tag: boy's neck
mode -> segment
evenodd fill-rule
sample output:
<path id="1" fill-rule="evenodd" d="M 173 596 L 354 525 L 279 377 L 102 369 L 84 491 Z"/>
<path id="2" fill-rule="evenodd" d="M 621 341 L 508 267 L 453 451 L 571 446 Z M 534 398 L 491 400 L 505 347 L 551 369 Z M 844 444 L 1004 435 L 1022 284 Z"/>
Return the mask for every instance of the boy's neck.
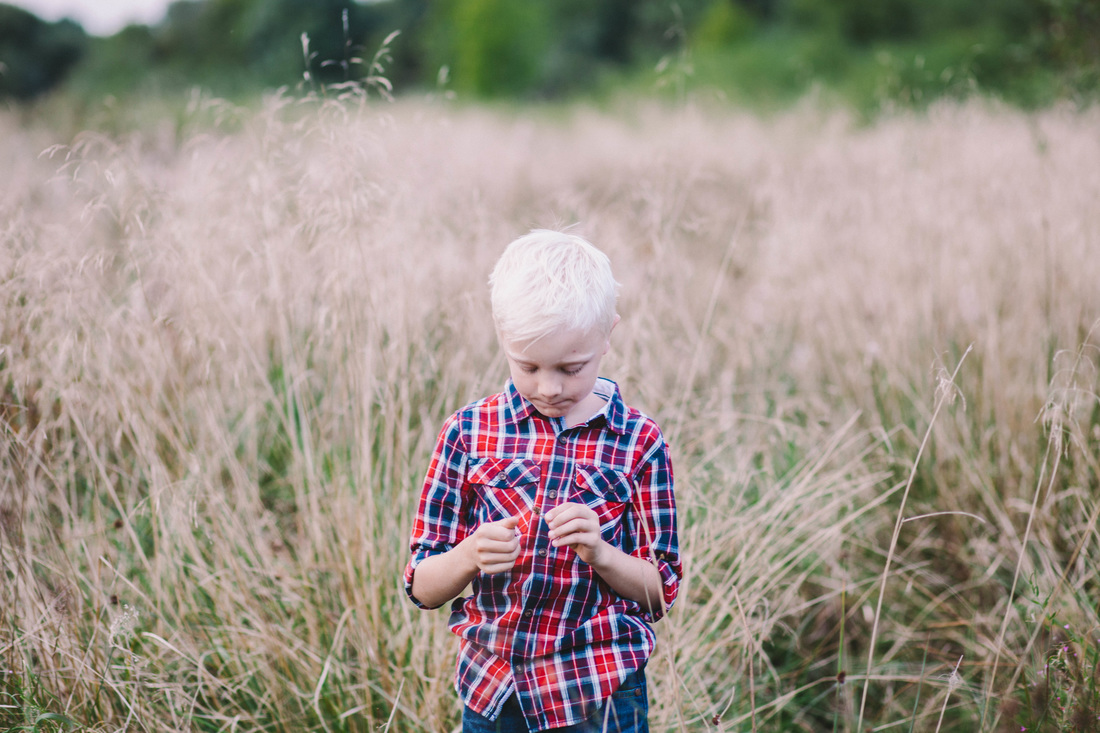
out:
<path id="1" fill-rule="evenodd" d="M 583 400 L 578 403 L 564 416 L 566 428 L 571 428 L 589 421 L 594 417 L 601 412 L 606 403 L 606 399 L 594 390 Z"/>

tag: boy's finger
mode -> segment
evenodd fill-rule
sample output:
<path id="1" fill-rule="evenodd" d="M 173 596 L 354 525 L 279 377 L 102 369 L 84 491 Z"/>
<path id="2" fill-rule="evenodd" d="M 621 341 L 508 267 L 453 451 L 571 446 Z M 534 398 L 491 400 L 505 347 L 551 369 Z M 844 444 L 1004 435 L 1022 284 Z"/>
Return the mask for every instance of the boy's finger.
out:
<path id="1" fill-rule="evenodd" d="M 495 563 L 487 566 L 481 571 L 486 574 L 490 575 L 508 571 L 514 567 L 514 561 L 508 561 L 510 562 Z"/>
<path id="2" fill-rule="evenodd" d="M 478 546 L 482 551 L 508 553 L 518 550 L 519 546 L 519 540 L 512 534 L 503 534 L 496 536 L 487 536 L 482 539 Z"/>
<path id="3" fill-rule="evenodd" d="M 559 522 L 565 518 L 562 516 L 567 514 L 571 505 L 566 504 L 555 507 L 546 513 L 545 518 L 548 525 L 552 528 Z"/>
<path id="4" fill-rule="evenodd" d="M 493 573 L 512 568 L 520 553 L 518 542 L 512 547 L 488 547 L 482 548 L 479 561 L 482 572 Z"/>
<path id="5" fill-rule="evenodd" d="M 547 524 L 552 529 L 556 529 L 571 521 L 584 518 L 586 507 L 570 504 L 557 507 L 552 515 L 548 513 L 547 518 Z"/>
<path id="6" fill-rule="evenodd" d="M 478 531 L 484 538 L 493 540 L 504 541 L 509 541 L 517 538 L 517 529 L 504 523 L 504 520 L 496 522 L 481 525 Z"/>
<path id="7" fill-rule="evenodd" d="M 513 515 L 497 522 L 500 525 L 510 529 L 515 529 L 518 525 L 520 519 L 519 515 Z"/>
<path id="8" fill-rule="evenodd" d="M 571 535 L 589 533 L 594 533 L 599 531 L 599 525 L 593 522 L 589 522 L 583 517 L 577 517 L 571 519 L 552 529 L 549 534 L 552 539 L 560 539 Z"/>
<path id="9" fill-rule="evenodd" d="M 486 539 L 497 541 L 506 541 L 514 538 L 514 530 L 505 527 L 497 526 L 489 526 L 483 533 Z"/>

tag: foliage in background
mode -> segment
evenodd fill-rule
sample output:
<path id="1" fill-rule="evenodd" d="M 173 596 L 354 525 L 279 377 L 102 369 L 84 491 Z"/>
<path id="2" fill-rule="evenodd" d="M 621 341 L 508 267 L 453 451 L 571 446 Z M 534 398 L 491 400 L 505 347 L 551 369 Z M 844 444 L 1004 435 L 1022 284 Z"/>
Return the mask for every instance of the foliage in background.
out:
<path id="1" fill-rule="evenodd" d="M 530 89 L 539 81 L 541 61 L 547 48 L 550 31 L 548 14 L 543 3 L 517 3 L 510 0 L 455 0 L 444 23 L 450 32 L 455 83 L 458 89 L 482 97 L 519 95 Z"/>
<path id="2" fill-rule="evenodd" d="M 109 38 L 96 38 L 67 91 L 85 102 L 141 94 L 178 95 L 196 85 L 214 94 L 244 101 L 275 87 L 314 88 L 302 80 L 307 73 L 313 84 L 355 81 L 369 73 L 359 62 L 395 30 L 401 33 L 386 74 L 401 92 L 434 91 L 441 85 L 470 99 L 553 99 L 614 97 L 622 89 L 652 93 L 655 78 L 667 77 L 671 59 L 678 59 L 675 88 L 679 94 L 716 95 L 752 105 L 786 104 L 817 91 L 862 111 L 875 112 L 897 105 L 921 108 L 938 99 L 990 95 L 1033 108 L 1061 99 L 1093 101 L 1100 87 L 1100 10 L 1094 0 L 876 0 L 609 0 L 597 3 L 568 0 L 516 3 L 497 0 L 384 0 L 366 3 L 341 0 L 176 0 L 156 27 L 131 27 Z M 53 73 L 35 89 L 56 86 L 62 76 Z M 51 52 L 46 46 L 37 46 L 44 69 Z"/>
<path id="3" fill-rule="evenodd" d="M 84 55 L 88 40 L 81 26 L 70 21 L 46 23 L 30 12 L 0 2 L 0 100 L 9 98 L 26 102 L 59 85 Z"/>

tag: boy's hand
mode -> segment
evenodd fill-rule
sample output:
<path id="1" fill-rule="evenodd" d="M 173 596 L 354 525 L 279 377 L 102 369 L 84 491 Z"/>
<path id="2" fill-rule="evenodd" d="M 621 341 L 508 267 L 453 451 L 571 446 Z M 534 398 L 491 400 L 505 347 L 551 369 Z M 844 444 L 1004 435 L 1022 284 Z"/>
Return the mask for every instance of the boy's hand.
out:
<path id="1" fill-rule="evenodd" d="M 520 536 L 517 531 L 519 516 L 513 516 L 496 522 L 480 524 L 471 537 L 473 541 L 474 560 L 480 572 L 487 574 L 496 574 L 510 570 L 514 565 L 520 553 Z"/>
<path id="2" fill-rule="evenodd" d="M 554 547 L 568 546 L 573 548 L 582 561 L 590 565 L 596 565 L 601 551 L 606 546 L 601 537 L 599 519 L 595 512 L 584 503 L 563 503 L 545 513 L 545 519 L 550 529 L 549 534 Z"/>

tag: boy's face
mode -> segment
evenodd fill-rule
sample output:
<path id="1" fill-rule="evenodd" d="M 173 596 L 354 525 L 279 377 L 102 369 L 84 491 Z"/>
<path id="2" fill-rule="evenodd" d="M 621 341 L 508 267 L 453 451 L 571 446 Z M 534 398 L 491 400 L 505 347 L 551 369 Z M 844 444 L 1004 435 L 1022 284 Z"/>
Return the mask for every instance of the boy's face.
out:
<path id="1" fill-rule="evenodd" d="M 507 359 L 512 380 L 520 394 L 542 414 L 548 417 L 565 417 L 568 425 L 588 419 L 595 411 L 594 403 L 590 401 L 602 357 L 610 347 L 610 332 L 598 327 L 588 331 L 573 329 L 562 329 L 531 342 L 516 341 L 502 335 L 501 342 Z"/>

